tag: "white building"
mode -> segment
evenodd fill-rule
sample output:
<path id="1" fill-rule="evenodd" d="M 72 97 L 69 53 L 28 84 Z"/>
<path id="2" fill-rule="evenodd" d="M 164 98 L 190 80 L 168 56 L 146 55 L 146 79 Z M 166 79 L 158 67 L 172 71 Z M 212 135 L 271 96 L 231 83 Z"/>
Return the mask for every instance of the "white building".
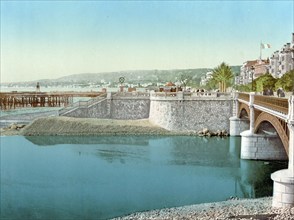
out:
<path id="1" fill-rule="evenodd" d="M 269 72 L 273 77 L 278 78 L 282 77 L 284 74 L 294 69 L 294 33 L 292 33 L 292 41 L 291 43 L 287 43 L 282 47 L 280 51 L 277 51 L 269 58 L 270 62 L 269 68 Z"/>
<path id="2" fill-rule="evenodd" d="M 205 86 L 208 82 L 211 78 L 212 79 L 213 72 L 211 71 L 207 72 L 204 77 L 203 75 L 201 78 L 200 85 Z"/>

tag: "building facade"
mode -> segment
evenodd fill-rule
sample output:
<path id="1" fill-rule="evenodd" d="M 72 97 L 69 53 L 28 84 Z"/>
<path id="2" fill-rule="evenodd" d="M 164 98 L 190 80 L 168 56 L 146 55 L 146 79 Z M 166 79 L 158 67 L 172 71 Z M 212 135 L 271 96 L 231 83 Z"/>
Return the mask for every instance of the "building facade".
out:
<path id="1" fill-rule="evenodd" d="M 240 69 L 240 75 L 235 78 L 235 83 L 238 85 L 245 85 L 251 83 L 253 79 L 255 79 L 264 74 L 268 72 L 268 68 L 269 62 L 268 60 L 250 60 L 252 61 L 248 61 L 244 62 Z"/>
<path id="2" fill-rule="evenodd" d="M 272 76 L 276 78 L 280 78 L 286 73 L 294 69 L 294 33 L 292 33 L 292 39 L 291 43 L 287 43 L 282 47 L 280 51 L 275 51 L 273 55 L 269 58 L 270 65 L 269 66 L 269 72 Z"/>
<path id="3" fill-rule="evenodd" d="M 255 79 L 266 73 L 270 73 L 274 78 L 280 78 L 286 73 L 294 69 L 294 33 L 292 33 L 292 39 L 291 43 L 287 43 L 282 47 L 280 51 L 276 51 L 266 60 L 257 60 L 247 61 L 242 64 L 240 71 L 240 75 L 235 78 L 235 84 L 240 85 L 245 85 L 252 82 Z"/>

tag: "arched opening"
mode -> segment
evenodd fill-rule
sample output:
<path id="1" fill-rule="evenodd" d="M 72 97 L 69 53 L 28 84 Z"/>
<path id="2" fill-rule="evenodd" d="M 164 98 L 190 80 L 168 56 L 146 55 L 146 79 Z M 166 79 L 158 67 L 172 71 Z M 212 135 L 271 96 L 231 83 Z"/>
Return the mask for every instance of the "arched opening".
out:
<path id="1" fill-rule="evenodd" d="M 267 121 L 264 121 L 260 123 L 258 128 L 257 129 L 255 133 L 258 134 L 266 134 L 277 135 L 277 132 L 274 127 L 271 123 Z"/>
<path id="2" fill-rule="evenodd" d="M 260 113 L 262 114 L 259 114 L 255 122 L 254 134 L 255 133 L 266 134 L 270 135 L 271 133 L 272 135 L 276 134 L 279 138 L 282 143 L 282 145 L 284 148 L 288 156 L 289 144 L 289 139 L 287 135 L 287 131 L 284 128 L 279 119 L 274 116 L 264 112 Z"/>
<path id="3" fill-rule="evenodd" d="M 248 106 L 243 103 L 241 103 L 238 110 L 238 117 L 241 119 L 247 119 L 249 120 L 250 111 Z"/>
<path id="4" fill-rule="evenodd" d="M 243 108 L 240 112 L 239 117 L 241 119 L 249 119 L 249 116 L 246 110 L 244 109 Z"/>

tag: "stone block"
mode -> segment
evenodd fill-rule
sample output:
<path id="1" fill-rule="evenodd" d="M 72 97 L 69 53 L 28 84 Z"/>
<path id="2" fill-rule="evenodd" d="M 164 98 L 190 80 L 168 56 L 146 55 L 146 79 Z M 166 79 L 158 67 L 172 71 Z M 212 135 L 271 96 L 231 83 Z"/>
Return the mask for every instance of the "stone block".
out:
<path id="1" fill-rule="evenodd" d="M 274 190 L 275 188 L 274 192 L 277 193 L 285 193 L 286 191 L 285 185 L 279 182 L 274 182 Z"/>
<path id="2" fill-rule="evenodd" d="M 274 189 L 273 194 L 273 198 L 275 198 L 275 201 L 280 202 L 282 202 L 282 193 L 278 192 L 275 190 Z M 275 185 L 274 188 L 275 189 Z"/>
<path id="3" fill-rule="evenodd" d="M 282 201 L 283 203 L 294 204 L 294 195 L 293 194 L 289 194 L 283 193 L 282 196 Z"/>

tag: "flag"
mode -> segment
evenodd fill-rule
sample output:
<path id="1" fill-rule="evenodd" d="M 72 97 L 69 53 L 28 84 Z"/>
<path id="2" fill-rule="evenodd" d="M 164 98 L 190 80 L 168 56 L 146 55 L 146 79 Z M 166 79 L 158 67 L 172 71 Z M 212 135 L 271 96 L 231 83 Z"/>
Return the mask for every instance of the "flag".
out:
<path id="1" fill-rule="evenodd" d="M 271 48 L 271 46 L 272 45 L 268 44 L 261 43 L 261 49 L 264 49 Z"/>

